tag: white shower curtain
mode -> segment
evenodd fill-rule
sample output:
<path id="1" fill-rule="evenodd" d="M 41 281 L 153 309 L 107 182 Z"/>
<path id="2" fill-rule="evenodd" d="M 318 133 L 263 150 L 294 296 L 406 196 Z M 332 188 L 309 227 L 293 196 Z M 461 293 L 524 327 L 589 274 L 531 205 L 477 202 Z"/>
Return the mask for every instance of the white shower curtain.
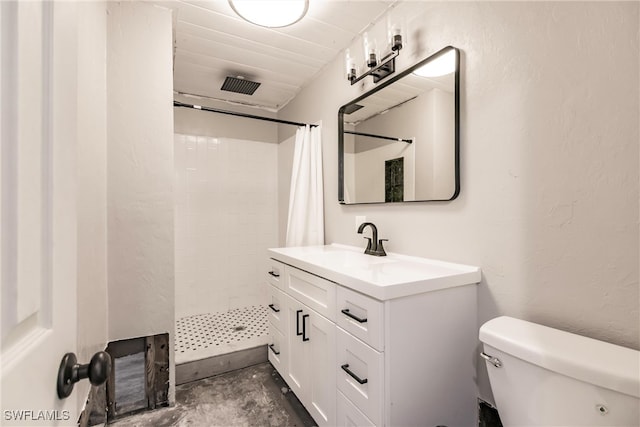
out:
<path id="1" fill-rule="evenodd" d="M 291 183 L 289 201 L 289 206 L 286 241 L 286 246 L 299 246 L 320 245 L 324 244 L 324 224 L 323 191 L 321 126 L 313 127 L 307 126 L 298 128 L 296 135 Z"/>

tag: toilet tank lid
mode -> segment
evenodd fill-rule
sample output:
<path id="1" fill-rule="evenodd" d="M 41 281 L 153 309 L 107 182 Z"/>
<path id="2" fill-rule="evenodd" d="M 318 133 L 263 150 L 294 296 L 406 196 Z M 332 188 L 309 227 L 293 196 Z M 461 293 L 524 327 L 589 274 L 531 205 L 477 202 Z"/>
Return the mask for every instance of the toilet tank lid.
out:
<path id="1" fill-rule="evenodd" d="M 635 350 L 552 328 L 510 317 L 504 316 L 487 321 L 480 329 L 479 337 L 482 342 L 501 351 L 543 368 L 602 387 L 640 398 L 640 352 Z"/>

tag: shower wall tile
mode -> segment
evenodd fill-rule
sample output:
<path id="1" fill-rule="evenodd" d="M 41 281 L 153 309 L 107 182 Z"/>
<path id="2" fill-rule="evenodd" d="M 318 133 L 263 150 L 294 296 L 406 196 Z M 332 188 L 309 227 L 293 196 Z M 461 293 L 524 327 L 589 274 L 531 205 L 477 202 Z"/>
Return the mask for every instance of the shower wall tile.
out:
<path id="1" fill-rule="evenodd" d="M 277 246 L 278 227 L 277 204 L 277 144 L 175 134 L 175 209 L 176 317 L 182 317 L 268 303 L 267 287 L 264 282 L 264 272 L 267 267 L 265 256 L 267 248 Z"/>

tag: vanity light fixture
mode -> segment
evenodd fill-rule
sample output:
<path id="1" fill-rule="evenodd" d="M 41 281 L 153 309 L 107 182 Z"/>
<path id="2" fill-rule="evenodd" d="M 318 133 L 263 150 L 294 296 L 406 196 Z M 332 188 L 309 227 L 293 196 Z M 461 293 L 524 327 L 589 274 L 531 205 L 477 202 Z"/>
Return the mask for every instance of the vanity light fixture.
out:
<path id="1" fill-rule="evenodd" d="M 423 77 L 438 77 L 452 73 L 456 70 L 456 60 L 457 50 L 452 49 L 428 62 L 423 66 L 413 71 L 413 74 Z"/>
<path id="2" fill-rule="evenodd" d="M 272 28 L 279 28 L 289 26 L 299 21 L 304 17 L 308 10 L 309 4 L 309 0 L 228 0 L 230 6 L 240 17 L 249 22 L 263 27 Z"/>
<path id="3" fill-rule="evenodd" d="M 395 60 L 403 46 L 402 36 L 398 28 L 390 34 L 390 49 L 392 50 L 378 61 L 378 51 L 374 40 L 370 40 L 366 32 L 363 37 L 366 60 L 366 64 L 369 70 L 360 76 L 357 76 L 357 68 L 355 63 L 351 57 L 348 49 L 346 53 L 347 78 L 352 85 L 370 75 L 372 75 L 374 84 L 395 72 Z"/>

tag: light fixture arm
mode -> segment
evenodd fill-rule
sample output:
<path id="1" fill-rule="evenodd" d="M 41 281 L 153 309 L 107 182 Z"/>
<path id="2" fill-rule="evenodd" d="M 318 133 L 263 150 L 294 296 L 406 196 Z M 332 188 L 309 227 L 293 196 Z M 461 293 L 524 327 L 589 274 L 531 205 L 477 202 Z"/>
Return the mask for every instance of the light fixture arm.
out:
<path id="1" fill-rule="evenodd" d="M 347 77 L 352 86 L 369 75 L 373 76 L 374 84 L 392 74 L 395 72 L 395 59 L 399 54 L 399 53 L 402 48 L 402 39 L 400 35 L 395 35 L 393 41 L 394 42 L 390 53 L 389 53 L 381 59 L 380 63 L 376 65 L 375 54 L 372 55 L 368 62 L 370 69 L 360 76 L 357 76 L 355 67 L 350 69 Z"/>

